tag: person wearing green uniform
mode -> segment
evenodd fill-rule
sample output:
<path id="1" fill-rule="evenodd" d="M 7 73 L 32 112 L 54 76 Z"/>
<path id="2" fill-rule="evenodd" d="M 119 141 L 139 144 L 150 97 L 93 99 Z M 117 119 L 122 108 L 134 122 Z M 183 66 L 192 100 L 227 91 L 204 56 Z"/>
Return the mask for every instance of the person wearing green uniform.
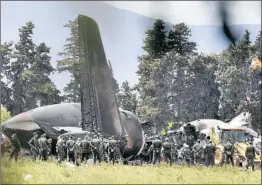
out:
<path id="1" fill-rule="evenodd" d="M 249 141 L 249 144 L 246 149 L 245 155 L 247 159 L 247 163 L 246 170 L 248 170 L 249 166 L 251 166 L 253 171 L 255 170 L 254 162 L 255 156 L 255 149 L 253 145 L 252 146 L 252 141 Z"/>
<path id="2" fill-rule="evenodd" d="M 170 146 L 172 146 L 168 139 L 169 138 L 165 138 L 165 142 L 163 144 L 163 151 L 164 157 L 166 157 L 168 161 L 167 162 L 169 161 L 170 167 L 172 165 L 172 161 L 171 152 L 172 147 Z"/>
<path id="3" fill-rule="evenodd" d="M 95 165 L 97 160 L 98 160 L 100 164 L 101 162 L 100 152 L 99 151 L 101 142 L 97 135 L 96 136 L 95 134 L 94 139 L 92 139 L 90 143 L 92 150 L 94 163 Z"/>
<path id="4" fill-rule="evenodd" d="M 33 159 L 35 161 L 37 157 L 38 156 L 40 151 L 40 147 L 38 139 L 38 135 L 37 132 L 34 132 L 33 134 L 34 136 L 29 140 L 28 144 L 29 144 Z"/>
<path id="5" fill-rule="evenodd" d="M 153 148 L 152 146 L 153 152 L 153 164 L 157 163 L 155 162 L 158 161 L 158 165 L 160 163 L 161 159 L 161 153 L 162 143 L 159 137 L 159 136 L 154 140 L 153 140 L 152 144 Z"/>
<path id="6" fill-rule="evenodd" d="M 229 159 L 230 161 L 233 167 L 234 165 L 233 157 L 234 153 L 234 147 L 232 143 L 231 145 L 230 139 L 228 139 L 226 144 L 224 146 L 224 151 L 225 161 L 227 165 L 229 163 Z"/>
<path id="7" fill-rule="evenodd" d="M 64 158 L 64 148 L 65 142 L 63 137 L 59 137 L 57 142 L 56 145 L 56 150 L 58 157 L 58 159 L 57 164 L 60 165 L 61 165 L 62 162 Z"/>
<path id="8" fill-rule="evenodd" d="M 108 147 L 109 161 L 109 162 L 111 161 L 113 162 L 113 166 L 114 165 L 116 158 L 116 148 L 117 142 L 114 138 L 114 136 L 112 136 L 109 140 Z"/>
<path id="9" fill-rule="evenodd" d="M 21 150 L 21 145 L 19 139 L 18 139 L 16 134 L 13 134 L 10 140 L 11 144 L 11 148 L 12 152 L 11 150 L 10 160 L 12 160 L 14 157 L 16 162 L 18 159 L 18 155 Z"/>

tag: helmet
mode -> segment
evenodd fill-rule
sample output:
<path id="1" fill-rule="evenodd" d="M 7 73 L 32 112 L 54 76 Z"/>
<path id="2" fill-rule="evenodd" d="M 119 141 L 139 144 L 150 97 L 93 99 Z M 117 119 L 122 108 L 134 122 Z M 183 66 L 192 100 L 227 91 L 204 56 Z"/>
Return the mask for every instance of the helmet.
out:
<path id="1" fill-rule="evenodd" d="M 200 142 L 200 139 L 197 139 L 197 142 Z"/>
<path id="2" fill-rule="evenodd" d="M 12 137 L 17 137 L 17 135 L 15 134 L 13 134 Z"/>
<path id="3" fill-rule="evenodd" d="M 165 141 L 168 141 L 168 138 L 165 138 Z"/>

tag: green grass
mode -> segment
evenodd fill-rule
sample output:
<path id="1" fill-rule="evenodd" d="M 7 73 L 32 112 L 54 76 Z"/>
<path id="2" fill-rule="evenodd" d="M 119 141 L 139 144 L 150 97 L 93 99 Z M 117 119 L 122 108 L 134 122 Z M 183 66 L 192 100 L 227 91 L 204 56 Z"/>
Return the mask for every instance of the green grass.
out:
<path id="1" fill-rule="evenodd" d="M 230 166 L 209 168 L 202 166 L 196 166 L 189 168 L 185 166 L 181 166 L 175 165 L 172 167 L 167 166 L 164 162 L 159 167 L 150 165 L 138 166 L 129 166 L 117 165 L 113 166 L 109 164 L 93 165 L 83 165 L 79 167 L 69 168 L 63 163 L 61 167 L 56 165 L 55 161 L 49 161 L 45 162 L 39 161 L 34 162 L 29 159 L 24 158 L 19 160 L 18 162 L 13 161 L 9 162 L 8 158 L 3 158 L 1 162 L 2 164 L 2 184 L 9 184 L 56 184 L 60 183 L 71 184 L 147 184 L 173 184 L 177 183 L 182 184 L 215 184 L 213 183 L 222 184 L 260 184 L 261 180 L 261 170 L 257 169 L 255 172 L 249 171 L 244 171 L 239 168 L 234 168 Z M 26 174 L 31 174 L 32 178 L 27 181 L 23 180 Z"/>

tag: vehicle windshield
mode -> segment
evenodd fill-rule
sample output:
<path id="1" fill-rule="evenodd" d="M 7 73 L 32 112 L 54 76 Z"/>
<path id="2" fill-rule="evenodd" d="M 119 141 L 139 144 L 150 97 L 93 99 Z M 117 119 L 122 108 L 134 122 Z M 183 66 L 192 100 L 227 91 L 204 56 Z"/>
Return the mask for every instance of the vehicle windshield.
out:
<path id="1" fill-rule="evenodd" d="M 229 139 L 231 143 L 240 142 L 245 142 L 247 136 L 245 135 L 245 131 L 241 130 L 223 130 L 221 137 L 221 141 L 222 143 L 226 143 L 228 140 Z"/>

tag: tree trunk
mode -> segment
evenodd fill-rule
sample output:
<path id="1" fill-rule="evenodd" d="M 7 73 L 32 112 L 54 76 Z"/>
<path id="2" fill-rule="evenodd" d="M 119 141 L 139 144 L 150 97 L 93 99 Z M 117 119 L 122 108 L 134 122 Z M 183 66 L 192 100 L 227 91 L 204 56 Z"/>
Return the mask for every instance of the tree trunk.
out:
<path id="1" fill-rule="evenodd" d="M 22 111 L 22 95 L 21 97 L 22 91 L 22 85 L 20 81 L 19 81 L 15 84 L 14 89 L 14 106 L 12 114 L 14 116 L 20 114 Z"/>

